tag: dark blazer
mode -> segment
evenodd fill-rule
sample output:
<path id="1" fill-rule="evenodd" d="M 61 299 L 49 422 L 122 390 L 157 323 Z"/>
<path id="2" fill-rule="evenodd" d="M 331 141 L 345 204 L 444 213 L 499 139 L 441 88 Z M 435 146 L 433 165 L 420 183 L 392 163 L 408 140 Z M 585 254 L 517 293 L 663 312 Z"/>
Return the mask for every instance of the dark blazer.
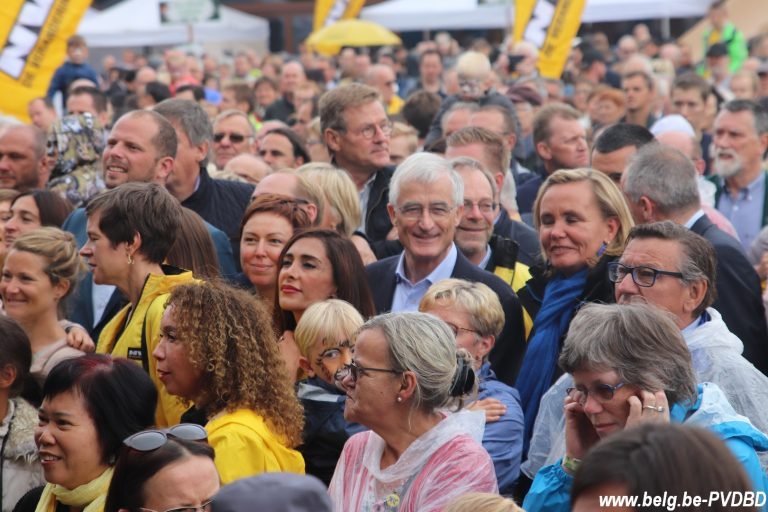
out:
<path id="1" fill-rule="evenodd" d="M 195 192 L 180 204 L 194 211 L 205 221 L 226 234 L 230 241 L 237 271 L 240 269 L 239 258 L 240 245 L 239 240 L 240 223 L 250 200 L 255 187 L 251 184 L 233 181 L 213 179 L 209 175 L 205 167 L 201 167 L 199 186 Z"/>
<path id="2" fill-rule="evenodd" d="M 530 267 L 542 263 L 541 254 L 541 248 L 538 235 L 534 229 L 521 222 L 511 219 L 505 209 L 501 208 L 500 216 L 493 229 L 494 234 L 502 237 L 511 239 L 518 243 L 519 248 L 518 257 L 518 261 Z"/>
<path id="3" fill-rule="evenodd" d="M 759 278 L 748 260 L 739 242 L 716 226 L 708 217 L 703 216 L 692 225 L 691 230 L 708 240 L 713 246 L 717 255 L 716 282 L 717 299 L 713 305 L 721 314 L 730 331 L 740 338 L 744 345 L 743 356 L 762 372 L 768 376 L 768 328 L 765 321 L 765 312 L 761 296 L 761 287 Z"/>
<path id="4" fill-rule="evenodd" d="M 521 307 L 517 297 L 508 285 L 496 276 L 479 268 L 467 260 L 458 250 L 457 259 L 451 277 L 486 284 L 498 295 L 505 313 L 505 325 L 489 356 L 492 368 L 502 382 L 512 386 L 516 378 L 526 347 Z M 377 312 L 380 314 L 391 311 L 396 285 L 396 277 L 395 272 L 398 264 L 399 256 L 392 256 L 366 266 L 366 271 Z"/>

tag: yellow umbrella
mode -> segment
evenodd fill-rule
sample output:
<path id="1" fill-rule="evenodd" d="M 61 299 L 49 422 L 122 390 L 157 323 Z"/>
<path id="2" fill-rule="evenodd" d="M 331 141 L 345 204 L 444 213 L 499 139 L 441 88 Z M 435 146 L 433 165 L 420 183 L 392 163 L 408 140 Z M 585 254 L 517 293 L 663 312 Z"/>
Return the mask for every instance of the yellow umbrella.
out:
<path id="1" fill-rule="evenodd" d="M 337 22 L 312 33 L 305 42 L 310 48 L 325 54 L 337 54 L 342 47 L 349 46 L 355 47 L 397 45 L 401 44 L 401 39 L 394 33 L 384 27 L 375 23 L 358 19 L 345 19 Z"/>

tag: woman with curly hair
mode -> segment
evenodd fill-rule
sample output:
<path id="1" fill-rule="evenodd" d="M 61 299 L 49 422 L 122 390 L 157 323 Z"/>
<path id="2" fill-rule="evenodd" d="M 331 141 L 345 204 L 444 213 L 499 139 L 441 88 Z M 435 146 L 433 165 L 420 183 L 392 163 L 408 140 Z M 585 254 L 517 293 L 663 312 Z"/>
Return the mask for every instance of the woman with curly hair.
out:
<path id="1" fill-rule="evenodd" d="M 279 354 L 270 316 L 258 300 L 246 292 L 215 282 L 181 284 L 172 290 L 160 327 L 160 342 L 153 354 L 157 362 L 157 374 L 168 392 L 192 403 L 207 417 L 206 427 L 209 442 L 215 451 L 215 462 L 224 484 L 252 475 L 273 471 L 304 473 L 304 461 L 300 453 L 292 448 L 301 444 L 303 421 L 302 408 L 294 392 Z"/>

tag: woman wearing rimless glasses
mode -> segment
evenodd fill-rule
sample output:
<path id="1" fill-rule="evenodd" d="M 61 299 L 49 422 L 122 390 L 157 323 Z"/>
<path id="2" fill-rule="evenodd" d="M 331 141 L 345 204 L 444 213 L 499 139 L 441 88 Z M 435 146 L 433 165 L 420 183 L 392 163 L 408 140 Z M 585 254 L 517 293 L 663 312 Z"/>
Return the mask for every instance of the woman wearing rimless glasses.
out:
<path id="1" fill-rule="evenodd" d="M 602 439 L 627 428 L 646 422 L 684 423 L 709 429 L 723 439 L 750 476 L 754 490 L 762 492 L 768 488 L 768 481 L 756 453 L 768 450 L 768 437 L 753 427 L 749 421 L 736 413 L 719 387 L 711 383 L 697 384 L 690 353 L 675 322 L 667 313 L 648 305 L 605 305 L 591 304 L 583 307 L 572 322 L 559 359 L 562 369 L 573 376 L 574 384 L 565 398 L 565 456 L 557 463 L 543 468 L 538 472 L 523 505 L 528 512 L 570 510 L 569 496 L 574 473 L 585 455 Z"/>
<path id="2" fill-rule="evenodd" d="M 304 459 L 294 448 L 300 444 L 303 423 L 302 410 L 279 354 L 271 319 L 261 304 L 247 292 L 218 283 L 201 282 L 181 285 L 173 289 L 160 325 L 160 341 L 153 354 L 157 364 L 158 377 L 169 393 L 194 404 L 205 416 L 208 439 L 216 454 L 215 462 L 223 483 L 269 471 L 304 473 Z"/>
<path id="3" fill-rule="evenodd" d="M 156 388 L 144 370 L 126 359 L 113 359 L 109 356 L 92 354 L 64 361 L 55 366 L 48 376 L 43 387 L 44 397 L 35 434 L 35 439 L 47 486 L 31 491 L 21 499 L 14 510 L 20 512 L 35 511 L 96 512 L 102 510 L 106 494 L 112 477 L 114 464 L 123 439 L 152 425 L 157 398 Z"/>
<path id="4" fill-rule="evenodd" d="M 193 424 L 180 424 L 165 430 L 148 430 L 137 433 L 125 439 L 116 465 L 104 508 L 104 512 L 209 512 L 211 500 L 220 488 L 219 476 L 214 463 L 214 450 L 206 443 L 207 433 L 203 427 Z"/>

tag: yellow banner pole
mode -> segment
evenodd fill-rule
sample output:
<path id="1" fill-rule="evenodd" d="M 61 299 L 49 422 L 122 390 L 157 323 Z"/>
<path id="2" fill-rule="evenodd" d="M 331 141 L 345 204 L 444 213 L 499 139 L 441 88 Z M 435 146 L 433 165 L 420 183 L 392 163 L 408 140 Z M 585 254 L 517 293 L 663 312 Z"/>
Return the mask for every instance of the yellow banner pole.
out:
<path id="1" fill-rule="evenodd" d="M 28 121 L 27 105 L 32 99 L 45 95 L 54 72 L 63 62 L 66 52 L 66 40 L 75 33 L 82 17 L 90 4 L 90 0 L 50 0 L 46 2 L 33 2 L 22 0 L 1 0 L 0 6 L 0 88 L 3 92 L 0 96 L 0 113 L 13 116 L 23 121 Z"/>
<path id="2" fill-rule="evenodd" d="M 536 4 L 538 0 L 514 0 L 515 13 L 513 25 L 513 41 L 518 42 L 522 40 L 527 26 L 530 20 Z"/>
<path id="3" fill-rule="evenodd" d="M 544 42 L 540 50 L 538 68 L 541 75 L 546 78 L 559 79 L 563 71 L 571 48 L 571 44 L 579 29 L 586 0 L 558 0 L 557 5 Z"/>

